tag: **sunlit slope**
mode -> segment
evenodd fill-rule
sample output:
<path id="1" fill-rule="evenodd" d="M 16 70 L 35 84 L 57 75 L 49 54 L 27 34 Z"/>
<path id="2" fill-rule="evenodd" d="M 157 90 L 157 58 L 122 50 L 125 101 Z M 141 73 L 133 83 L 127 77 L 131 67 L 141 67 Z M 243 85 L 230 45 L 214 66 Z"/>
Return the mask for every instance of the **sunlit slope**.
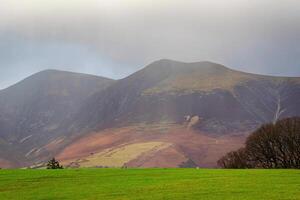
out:
<path id="1" fill-rule="evenodd" d="M 227 152 L 241 147 L 245 138 L 244 136 L 231 135 L 223 136 L 210 136 L 189 128 L 188 124 L 182 125 L 163 123 L 156 123 L 154 124 L 137 124 L 125 127 L 114 128 L 96 132 L 85 136 L 75 141 L 60 152 L 56 157 L 67 167 L 151 167 L 194 167 L 198 166 L 205 167 L 216 167 L 217 160 Z"/>
<path id="2" fill-rule="evenodd" d="M 164 79 L 160 81 L 154 86 L 144 91 L 144 94 L 149 95 L 159 94 L 164 93 L 170 93 L 175 95 L 179 93 L 211 92 L 214 90 L 225 90 L 233 92 L 236 87 L 241 86 L 253 81 L 265 81 L 278 86 L 283 83 L 300 84 L 300 78 L 273 77 L 247 73 L 230 69 L 222 65 L 210 62 L 185 63 L 177 62 L 166 60 L 162 60 L 159 65 L 162 67 L 166 67 L 168 64 L 172 68 L 168 76 Z"/>
<path id="3" fill-rule="evenodd" d="M 96 153 L 92 153 L 88 156 L 83 158 L 69 161 L 63 161 L 71 167 L 124 167 L 129 162 L 139 157 L 140 156 L 145 155 L 150 153 L 154 154 L 170 146 L 170 143 L 158 142 L 139 142 L 141 143 L 125 144 L 119 146 L 113 147 Z"/>

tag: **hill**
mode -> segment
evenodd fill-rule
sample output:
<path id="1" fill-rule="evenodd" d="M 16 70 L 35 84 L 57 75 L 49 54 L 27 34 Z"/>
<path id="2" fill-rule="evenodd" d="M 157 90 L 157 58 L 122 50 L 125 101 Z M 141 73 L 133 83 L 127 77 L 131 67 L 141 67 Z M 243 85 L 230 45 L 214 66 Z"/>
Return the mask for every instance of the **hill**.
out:
<path id="1" fill-rule="evenodd" d="M 83 166 L 101 166 L 160 167 L 197 166 L 206 167 L 215 167 L 217 159 L 226 152 L 236 149 L 242 145 L 246 136 L 263 123 L 270 122 L 289 116 L 296 116 L 300 114 L 299 102 L 300 92 L 299 78 L 265 76 L 245 73 L 229 69 L 221 65 L 209 62 L 187 63 L 168 60 L 161 60 L 154 63 L 124 79 L 120 80 L 106 89 L 93 95 L 72 122 L 73 132 L 89 133 L 74 142 L 58 153 L 58 158 L 62 160 L 64 164 L 76 167 Z M 120 157 L 126 158 L 119 162 L 111 163 L 112 159 L 120 161 Z"/>
<path id="2" fill-rule="evenodd" d="M 8 165 L 8 161 L 12 161 L 13 165 L 22 166 L 28 162 L 32 163 L 32 155 L 43 150 L 42 148 L 48 148 L 51 152 L 51 145 L 48 144 L 50 140 L 60 138 L 57 142 L 64 139 L 64 135 L 58 133 L 58 130 L 65 120 L 72 117 L 82 105 L 83 102 L 93 94 L 105 88 L 114 81 L 106 78 L 68 72 L 52 70 L 47 70 L 36 74 L 6 89 L 0 91 L 0 156 Z M 47 155 L 47 149 L 43 152 Z"/>
<path id="3" fill-rule="evenodd" d="M 123 123 L 158 122 L 166 121 L 178 123 L 183 123 L 186 118 L 191 118 L 196 115 L 201 119 L 203 123 L 199 124 L 199 129 L 214 133 L 235 132 L 239 132 L 255 128 L 259 124 L 277 120 L 278 118 L 296 115 L 300 114 L 300 110 L 297 100 L 299 97 L 299 78 L 277 77 L 264 76 L 245 73 L 231 70 L 221 65 L 209 62 L 189 63 L 185 63 L 167 60 L 161 60 L 151 64 L 145 68 L 118 82 L 105 90 L 95 94 L 89 101 L 86 107 L 82 109 L 78 124 L 90 124 L 91 129 L 102 123 L 104 127 L 110 126 L 115 127 L 115 120 L 118 125 Z M 94 109 L 96 104 L 98 109 Z"/>
<path id="4" fill-rule="evenodd" d="M 32 129 L 41 118 L 30 115 L 22 115 L 16 112 L 11 112 L 10 116 L 17 116 L 27 120 L 22 127 L 13 117 L 6 121 L 2 121 L 2 131 L 10 123 L 10 127 L 15 127 L 23 131 L 11 130 L 5 132 L 11 132 L 18 136 L 18 141 L 35 141 L 25 149 L 21 146 L 19 151 L 26 152 L 28 164 L 35 165 L 39 161 L 45 161 L 55 155 L 64 165 L 74 167 L 113 166 L 118 167 L 124 166 L 133 167 L 191 167 L 195 166 L 206 167 L 215 167 L 217 159 L 229 151 L 239 148 L 248 134 L 263 123 L 275 121 L 281 118 L 300 115 L 299 99 L 300 95 L 300 78 L 263 76 L 236 71 L 216 63 L 208 62 L 187 63 L 169 60 L 159 60 L 147 66 L 141 70 L 123 79 L 116 81 L 101 78 L 99 85 L 92 81 L 92 86 L 87 85 L 70 98 L 62 98 L 66 104 L 54 104 L 52 109 L 57 109 L 53 122 L 39 125 L 40 129 Z M 48 104 L 41 104 L 42 100 L 35 93 L 30 96 L 36 98 L 25 98 L 26 105 L 22 102 L 16 102 L 17 111 L 23 110 L 29 105 L 41 105 L 38 110 L 43 113 L 47 112 Z M 59 87 L 54 89 L 44 88 L 44 92 L 50 91 L 62 94 L 63 89 Z M 36 141 L 30 136 L 33 132 L 44 138 Z M 5 142 L 0 148 L 6 149 L 4 155 L 10 150 Z M 42 135 L 44 128 L 48 126 L 47 137 Z M 5 98 L 9 95 L 0 92 L 0 97 Z M 77 100 L 76 106 L 69 106 Z M 4 156 L 2 163 L 8 162 Z M 79 84 L 73 88 L 77 91 Z M 10 87 L 6 92 L 13 91 Z M 40 83 L 35 85 L 42 85 L 43 78 Z M 25 87 L 22 81 L 19 85 Z M 80 93 L 81 91 L 90 93 Z"/>

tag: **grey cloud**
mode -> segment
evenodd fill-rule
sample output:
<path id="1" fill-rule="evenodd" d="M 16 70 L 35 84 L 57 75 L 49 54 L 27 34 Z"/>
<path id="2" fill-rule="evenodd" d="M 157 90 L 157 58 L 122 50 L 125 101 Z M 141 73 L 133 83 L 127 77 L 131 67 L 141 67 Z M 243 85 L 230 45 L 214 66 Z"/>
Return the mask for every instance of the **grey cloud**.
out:
<path id="1" fill-rule="evenodd" d="M 11 42 L 4 47 L 0 46 L 0 51 L 6 51 L 11 53 L 2 58 L 0 63 L 2 74 L 6 71 L 1 68 L 8 68 L 16 72 L 29 74 L 41 69 L 51 66 L 74 71 L 79 71 L 118 78 L 125 76 L 146 64 L 157 59 L 166 58 L 185 61 L 194 61 L 209 60 L 221 63 L 233 68 L 256 73 L 292 76 L 300 76 L 300 62 L 298 58 L 300 42 L 300 2 L 293 0 L 280 1 L 262 0 L 230 0 L 226 1 L 210 0 L 196 0 L 174 1 L 166 0 L 159 3 L 148 0 L 141 1 L 127 0 L 110 0 L 113 2 L 122 4 L 122 6 L 113 5 L 107 0 L 73 1 L 77 4 L 72 4 L 65 0 L 52 3 L 45 7 L 36 0 L 28 0 L 23 9 L 15 10 L 16 4 L 0 8 L 2 14 L 0 25 L 1 43 L 9 38 Z M 11 52 L 15 49 L 23 49 L 18 51 L 19 57 Z M 20 70 L 20 65 L 29 67 Z M 48 57 L 41 61 L 39 57 Z M 35 67 L 29 65 L 38 65 L 42 67 Z M 16 35 L 12 40 L 11 35 Z"/>

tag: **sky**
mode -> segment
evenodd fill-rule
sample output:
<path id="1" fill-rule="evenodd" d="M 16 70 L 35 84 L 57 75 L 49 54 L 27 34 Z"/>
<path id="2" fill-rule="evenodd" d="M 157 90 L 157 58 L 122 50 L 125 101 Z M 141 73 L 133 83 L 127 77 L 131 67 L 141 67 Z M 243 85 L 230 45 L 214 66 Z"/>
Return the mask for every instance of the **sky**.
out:
<path id="1" fill-rule="evenodd" d="M 186 62 L 209 61 L 220 63 L 234 69 L 255 73 L 280 76 L 300 76 L 300 0 L 149 0 L 0 0 L 0 88 L 5 88 L 36 72 L 47 69 L 57 69 L 98 75 L 116 79 L 122 78 L 142 68 L 153 61 L 166 58 Z"/>

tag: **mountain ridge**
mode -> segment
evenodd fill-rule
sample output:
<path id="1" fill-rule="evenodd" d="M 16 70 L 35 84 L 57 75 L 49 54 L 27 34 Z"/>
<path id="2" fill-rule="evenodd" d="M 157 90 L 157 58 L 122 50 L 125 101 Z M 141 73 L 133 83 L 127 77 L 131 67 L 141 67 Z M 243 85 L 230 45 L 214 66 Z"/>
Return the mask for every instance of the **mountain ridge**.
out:
<path id="1" fill-rule="evenodd" d="M 93 78 L 98 78 L 105 79 L 113 81 L 115 81 L 115 79 L 110 78 L 97 75 L 83 73 L 77 72 L 68 71 L 64 70 L 53 69 L 49 68 L 49 69 L 42 70 L 32 74 L 27 77 L 24 78 L 19 81 L 18 82 L 7 87 L 2 89 L 0 89 L 0 92 L 8 89 L 15 86 L 24 81 L 28 80 L 37 76 L 43 76 L 48 75 L 61 74 L 73 76 L 83 76 Z"/>

